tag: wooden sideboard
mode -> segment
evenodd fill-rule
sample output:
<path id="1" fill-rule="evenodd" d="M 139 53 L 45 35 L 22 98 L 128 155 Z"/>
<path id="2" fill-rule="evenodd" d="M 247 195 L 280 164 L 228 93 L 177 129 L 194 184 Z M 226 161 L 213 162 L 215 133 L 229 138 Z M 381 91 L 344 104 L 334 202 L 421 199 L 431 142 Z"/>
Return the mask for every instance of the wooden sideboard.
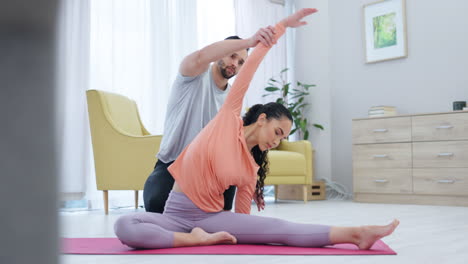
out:
<path id="1" fill-rule="evenodd" d="M 422 204 L 468 206 L 468 111 L 456 111 L 454 112 L 407 115 L 353 119 L 352 123 L 354 200 L 360 202 Z"/>

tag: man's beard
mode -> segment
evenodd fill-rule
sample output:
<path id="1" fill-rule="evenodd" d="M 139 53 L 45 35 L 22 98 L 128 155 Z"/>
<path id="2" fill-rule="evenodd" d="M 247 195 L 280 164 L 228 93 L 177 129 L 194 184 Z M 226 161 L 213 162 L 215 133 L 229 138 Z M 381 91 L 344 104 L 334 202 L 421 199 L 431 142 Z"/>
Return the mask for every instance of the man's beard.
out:
<path id="1" fill-rule="evenodd" d="M 233 77 L 234 75 L 235 77 L 235 70 L 230 76 L 226 70 L 225 65 L 225 63 L 221 60 L 218 61 L 218 66 L 220 69 L 221 74 L 225 79 L 229 79 Z"/>

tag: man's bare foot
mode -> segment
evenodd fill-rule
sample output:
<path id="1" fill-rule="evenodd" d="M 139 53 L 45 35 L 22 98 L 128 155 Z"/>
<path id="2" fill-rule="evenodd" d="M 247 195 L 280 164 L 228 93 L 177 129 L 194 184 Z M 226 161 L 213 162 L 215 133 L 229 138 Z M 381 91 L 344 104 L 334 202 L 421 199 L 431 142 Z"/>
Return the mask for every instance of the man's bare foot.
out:
<path id="1" fill-rule="evenodd" d="M 195 227 L 191 232 L 190 234 L 195 238 L 195 240 L 199 246 L 203 246 L 219 244 L 235 244 L 237 243 L 237 239 L 232 235 L 227 232 L 219 232 L 213 233 L 211 234 L 206 232 L 202 229 L 198 227 Z"/>
<path id="2" fill-rule="evenodd" d="M 399 221 L 395 219 L 392 223 L 384 226 L 363 226 L 358 228 L 357 241 L 356 245 L 361 249 L 367 249 L 371 248 L 374 243 L 378 240 L 393 233 L 394 229 L 399 225 Z"/>

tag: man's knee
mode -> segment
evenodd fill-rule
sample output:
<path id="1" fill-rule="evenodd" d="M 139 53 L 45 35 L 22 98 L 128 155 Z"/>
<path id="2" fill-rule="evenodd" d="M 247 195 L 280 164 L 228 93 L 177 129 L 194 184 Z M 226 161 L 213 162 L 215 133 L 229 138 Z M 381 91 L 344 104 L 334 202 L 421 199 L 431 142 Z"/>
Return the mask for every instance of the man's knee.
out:
<path id="1" fill-rule="evenodd" d="M 148 212 L 158 213 L 162 213 L 164 210 L 165 204 L 167 199 L 167 195 L 164 195 L 163 193 L 152 190 L 154 191 L 150 193 L 148 192 L 144 194 L 144 198 L 145 210 Z"/>
<path id="2" fill-rule="evenodd" d="M 224 195 L 224 206 L 223 210 L 227 211 L 231 211 L 233 206 L 233 202 L 236 191 L 236 186 L 231 186 L 224 192 L 223 197 Z"/>
<path id="3" fill-rule="evenodd" d="M 145 207 L 146 212 L 163 213 L 164 209 L 169 194 L 173 186 L 173 178 L 168 179 L 167 175 L 161 175 L 161 173 L 155 173 L 155 174 L 150 176 L 150 177 L 145 184 L 143 196 Z"/>

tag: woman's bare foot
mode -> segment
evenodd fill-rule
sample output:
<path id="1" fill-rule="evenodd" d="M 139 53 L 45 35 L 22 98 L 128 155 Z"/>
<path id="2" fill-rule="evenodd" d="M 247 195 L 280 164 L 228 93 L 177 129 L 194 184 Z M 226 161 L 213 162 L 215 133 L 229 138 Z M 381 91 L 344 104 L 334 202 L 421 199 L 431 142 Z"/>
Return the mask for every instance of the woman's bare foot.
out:
<path id="1" fill-rule="evenodd" d="M 219 232 L 210 234 L 206 232 L 202 229 L 198 227 L 196 227 L 189 233 L 174 232 L 174 240 L 173 247 L 203 246 L 219 244 L 237 244 L 237 239 L 233 236 L 227 232 Z"/>
<path id="2" fill-rule="evenodd" d="M 202 229 L 198 227 L 197 227 L 192 230 L 190 234 L 195 238 L 195 241 L 197 241 L 197 245 L 202 246 L 212 245 L 219 244 L 235 244 L 237 243 L 237 239 L 232 235 L 227 232 L 221 232 L 211 233 L 211 234 L 206 232 Z"/>
<path id="3" fill-rule="evenodd" d="M 356 236 L 357 240 L 355 244 L 361 249 L 367 249 L 371 248 L 374 243 L 378 240 L 393 233 L 394 229 L 399 225 L 399 221 L 395 219 L 392 223 L 384 226 L 363 226 L 358 228 Z"/>

